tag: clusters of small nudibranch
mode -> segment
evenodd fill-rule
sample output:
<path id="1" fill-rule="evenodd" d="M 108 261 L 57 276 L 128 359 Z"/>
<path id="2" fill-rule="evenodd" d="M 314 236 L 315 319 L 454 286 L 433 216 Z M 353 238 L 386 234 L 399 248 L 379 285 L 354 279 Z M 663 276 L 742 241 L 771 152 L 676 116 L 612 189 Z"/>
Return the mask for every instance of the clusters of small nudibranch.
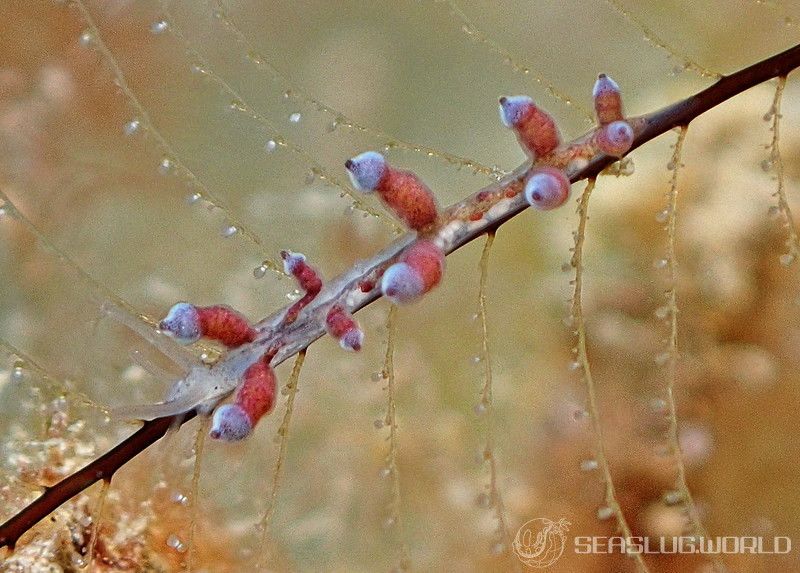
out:
<path id="1" fill-rule="evenodd" d="M 272 347 L 245 370 L 242 381 L 237 389 L 233 403 L 220 406 L 214 411 L 210 433 L 212 438 L 228 441 L 238 441 L 249 435 L 262 417 L 271 411 L 275 401 L 277 381 L 271 362 L 279 348 Z M 257 331 L 242 314 L 225 305 L 201 307 L 180 301 L 170 309 L 167 315 L 159 324 L 159 330 L 182 344 L 190 344 L 203 338 L 217 342 L 230 349 L 255 341 Z M 295 322 L 301 311 L 321 292 L 323 283 L 319 273 L 307 263 L 304 254 L 281 251 L 285 273 L 293 276 L 305 294 L 288 308 L 281 321 L 284 326 Z M 328 312 L 326 319 L 326 331 L 338 340 L 344 350 L 359 351 L 363 341 L 363 332 L 351 314 L 341 304 L 333 304 Z"/>
<path id="2" fill-rule="evenodd" d="M 547 210 L 563 205 L 569 197 L 570 182 L 560 165 L 573 158 L 588 158 L 600 153 L 621 158 L 630 148 L 634 139 L 633 127 L 624 119 L 620 88 L 607 74 L 600 74 L 594 86 L 593 95 L 595 110 L 599 126 L 588 139 L 579 144 L 563 148 L 560 134 L 555 122 L 549 114 L 536 106 L 529 96 L 500 97 L 500 116 L 503 124 L 514 130 L 521 145 L 531 158 L 541 165 L 532 169 L 526 181 L 524 191 L 527 202 L 536 209 Z"/>
<path id="3" fill-rule="evenodd" d="M 590 157 L 599 153 L 620 157 L 630 149 L 634 138 L 633 127 L 624 119 L 619 86 L 605 74 L 600 74 L 593 92 L 598 128 L 580 143 L 564 146 L 554 119 L 526 96 L 501 97 L 499 101 L 501 121 L 514 130 L 521 145 L 535 163 L 525 179 L 524 196 L 530 205 L 541 210 L 549 210 L 564 204 L 569 196 L 570 182 L 563 169 L 571 159 Z M 393 303 L 403 304 L 415 301 L 438 285 L 444 272 L 445 254 L 434 239 L 440 217 L 439 207 L 433 193 L 413 172 L 393 168 L 380 153 L 368 151 L 346 161 L 345 166 L 355 188 L 364 192 L 375 192 L 386 206 L 410 229 L 418 233 L 418 238 L 378 278 L 382 294 Z M 213 415 L 210 436 L 225 441 L 241 440 L 250 434 L 259 420 L 273 408 L 276 394 L 276 378 L 271 362 L 279 349 L 272 347 L 247 368 L 237 389 L 233 403 L 217 407 Z M 159 325 L 160 330 L 182 344 L 191 344 L 203 337 L 232 349 L 254 341 L 258 333 L 243 315 L 224 305 L 201 307 L 181 302 L 173 306 Z M 323 282 L 318 272 L 308 264 L 303 254 L 281 251 L 285 272 L 295 278 L 304 295 L 288 308 L 280 321 L 283 326 L 293 323 L 322 290 Z M 325 325 L 327 332 L 336 339 L 344 350 L 360 351 L 365 335 L 343 302 L 334 301 L 327 310 Z M 375 283 L 360 283 L 362 290 L 371 291 Z"/>

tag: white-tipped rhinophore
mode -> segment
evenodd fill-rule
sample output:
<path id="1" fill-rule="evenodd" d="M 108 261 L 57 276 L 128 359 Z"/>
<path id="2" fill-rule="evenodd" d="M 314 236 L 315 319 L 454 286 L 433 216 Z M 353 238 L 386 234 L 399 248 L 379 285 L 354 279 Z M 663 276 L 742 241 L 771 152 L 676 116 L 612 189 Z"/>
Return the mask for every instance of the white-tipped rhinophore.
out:
<path id="1" fill-rule="evenodd" d="M 190 344 L 200 339 L 202 335 L 199 313 L 197 309 L 194 305 L 183 302 L 179 302 L 172 306 L 168 312 L 167 316 L 159 323 L 158 329 L 173 338 L 178 342 L 182 344 Z"/>
<path id="2" fill-rule="evenodd" d="M 301 253 L 296 253 L 289 251 L 283 251 L 281 255 L 283 259 L 284 272 L 287 274 L 293 274 L 300 264 L 306 262 L 306 257 Z"/>
<path id="3" fill-rule="evenodd" d="M 374 191 L 378 186 L 386 171 L 387 166 L 385 158 L 379 153 L 372 151 L 368 151 L 349 159 L 344 163 L 353 186 L 357 189 L 365 192 Z"/>
<path id="4" fill-rule="evenodd" d="M 571 185 L 563 171 L 550 167 L 544 167 L 535 171 L 529 178 L 525 185 L 524 194 L 527 201 L 532 207 L 542 210 L 548 210 L 556 208 L 565 203 L 569 196 Z"/>
<path id="5" fill-rule="evenodd" d="M 227 442 L 240 441 L 249 435 L 252 431 L 252 424 L 250 418 L 238 404 L 226 404 L 217 408 L 213 415 L 211 428 L 209 434 L 212 438 Z"/>
<path id="6" fill-rule="evenodd" d="M 420 273 L 405 262 L 400 262 L 389 267 L 383 274 L 381 284 L 382 294 L 395 304 L 402 304 L 414 301 L 424 293 L 424 280 Z"/>
<path id="7" fill-rule="evenodd" d="M 614 121 L 604 126 L 598 131 L 596 140 L 599 148 L 605 153 L 612 156 L 620 157 L 626 153 L 630 148 L 634 140 L 634 132 L 631 126 L 625 121 Z"/>
<path id="8" fill-rule="evenodd" d="M 505 96 L 500 98 L 499 103 L 499 108 L 500 118 L 503 124 L 507 127 L 512 128 L 518 124 L 526 115 L 534 104 L 532 99 L 528 96 Z"/>
<path id="9" fill-rule="evenodd" d="M 598 75 L 598 78 L 593 88 L 593 99 L 611 93 L 620 93 L 619 85 L 609 76 L 603 73 Z"/>
<path id="10" fill-rule="evenodd" d="M 345 350 L 355 352 L 360 351 L 364 340 L 364 332 L 359 328 L 353 328 L 355 329 L 348 330 L 339 340 L 340 347 Z"/>

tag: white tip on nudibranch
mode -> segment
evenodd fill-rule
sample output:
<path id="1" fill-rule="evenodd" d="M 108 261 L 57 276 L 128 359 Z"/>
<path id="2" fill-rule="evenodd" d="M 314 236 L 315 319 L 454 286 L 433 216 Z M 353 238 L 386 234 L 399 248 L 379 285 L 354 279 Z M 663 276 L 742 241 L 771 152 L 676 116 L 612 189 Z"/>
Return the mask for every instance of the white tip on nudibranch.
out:
<path id="1" fill-rule="evenodd" d="M 194 305 L 183 302 L 179 302 L 172 306 L 168 312 L 167 316 L 159 322 L 159 330 L 175 339 L 178 342 L 182 344 L 190 344 L 200 339 L 202 334 L 200 327 L 200 323 L 198 311 Z"/>
<path id="2" fill-rule="evenodd" d="M 499 108 L 500 118 L 503 124 L 507 127 L 512 128 L 520 122 L 530 107 L 534 105 L 533 99 L 528 96 L 505 96 L 500 98 L 499 103 Z"/>
<path id="3" fill-rule="evenodd" d="M 344 163 L 353 186 L 358 190 L 367 192 L 375 190 L 378 186 L 385 173 L 387 166 L 385 158 L 379 153 L 372 151 L 368 151 L 349 159 Z"/>
<path id="4" fill-rule="evenodd" d="M 284 272 L 287 274 L 293 274 L 298 266 L 302 263 L 306 261 L 305 255 L 301 253 L 297 253 L 289 251 L 282 251 L 281 254 L 283 261 Z"/>
<path id="5" fill-rule="evenodd" d="M 554 168 L 546 167 L 533 173 L 526 183 L 524 191 L 525 198 L 530 205 L 540 210 L 550 210 L 564 204 L 568 199 L 571 187 L 569 180 L 562 171 Z"/>
<path id="6" fill-rule="evenodd" d="M 599 74 L 598 78 L 593 88 L 593 98 L 596 98 L 602 94 L 611 92 L 620 93 L 619 85 L 609 76 L 605 74 Z"/>
<path id="7" fill-rule="evenodd" d="M 402 304 L 414 301 L 424 293 L 424 281 L 422 276 L 416 270 L 406 263 L 400 262 L 389 267 L 383 274 L 381 284 L 381 289 L 384 296 L 395 304 Z"/>
<path id="8" fill-rule="evenodd" d="M 634 140 L 634 131 L 628 122 L 619 120 L 621 121 L 614 121 L 602 127 L 597 135 L 597 143 L 599 148 L 605 153 L 612 156 L 619 157 L 625 154 L 630 148 Z"/>
<path id="9" fill-rule="evenodd" d="M 212 438 L 228 442 L 239 441 L 247 437 L 252 431 L 252 425 L 249 417 L 239 405 L 235 404 L 226 404 L 217 408 L 213 415 L 211 428 L 209 434 Z"/>
<path id="10" fill-rule="evenodd" d="M 362 348 L 364 337 L 364 332 L 359 328 L 353 328 L 345 333 L 339 340 L 340 347 L 345 350 L 357 352 Z"/>

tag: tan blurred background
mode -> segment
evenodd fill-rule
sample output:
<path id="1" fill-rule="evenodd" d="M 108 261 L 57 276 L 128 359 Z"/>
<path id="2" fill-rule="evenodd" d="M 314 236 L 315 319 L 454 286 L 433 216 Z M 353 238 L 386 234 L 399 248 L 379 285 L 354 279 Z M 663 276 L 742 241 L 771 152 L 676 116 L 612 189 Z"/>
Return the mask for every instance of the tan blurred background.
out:
<path id="1" fill-rule="evenodd" d="M 514 169 L 524 156 L 497 118 L 497 96 L 527 93 L 556 116 L 566 139 L 585 132 L 596 73 L 609 72 L 622 87 L 629 114 L 646 113 L 691 94 L 714 81 L 683 67 L 683 58 L 725 74 L 789 47 L 800 39 L 800 7 L 791 2 L 632 2 L 622 5 L 636 21 L 604 2 L 224 2 L 224 13 L 205 2 L 172 2 L 168 22 L 159 2 L 114 0 L 81 4 L 4 0 L 0 47 L 0 189 L 17 208 L 0 217 L 0 429 L 3 466 L 0 518 L 6 518 L 39 490 L 121 440 L 134 426 L 106 417 L 100 408 L 160 399 L 168 384 L 137 366 L 131 352 L 158 362 L 158 353 L 100 312 L 99 301 L 116 296 L 156 319 L 176 300 L 231 304 L 255 320 L 284 305 L 296 285 L 271 273 L 257 279 L 252 271 L 283 248 L 301 251 L 329 278 L 380 249 L 395 236 L 385 221 L 352 208 L 341 163 L 357 152 L 386 147 L 390 162 L 421 174 L 446 205 L 493 181 L 486 171 Z M 381 301 L 358 315 L 368 338 L 363 352 L 353 357 L 325 338 L 312 346 L 302 373 L 269 545 L 274 570 L 376 571 L 401 566 L 404 545 L 412 568 L 424 571 L 504 571 L 522 567 L 497 531 L 494 507 L 485 507 L 487 420 L 474 414 L 483 380 L 477 301 L 481 240 L 449 257 L 445 283 L 421 303 L 400 310 L 396 348 L 400 522 L 389 528 L 392 480 L 380 477 L 388 450 L 385 384 L 374 379 L 383 364 L 388 306 Z M 771 106 L 774 84 L 753 89 L 696 121 L 688 131 L 679 183 L 678 238 L 679 362 L 675 393 L 687 478 L 704 525 L 712 536 L 788 536 L 796 546 L 788 556 L 729 555 L 724 562 L 736 571 L 800 571 L 800 452 L 798 448 L 798 278 L 796 268 L 779 265 L 786 233 L 769 209 L 777 183 L 762 168 L 771 134 L 763 116 Z M 494 451 L 509 532 L 538 516 L 570 521 L 566 554 L 547 571 L 634 571 L 626 557 L 573 554 L 573 535 L 613 535 L 615 519 L 601 520 L 604 486 L 599 471 L 581 471 L 598 447 L 583 412 L 587 395 L 579 374 L 570 370 L 572 339 L 566 326 L 571 274 L 563 272 L 577 220 L 569 205 L 553 213 L 525 213 L 500 229 L 489 261 L 488 318 L 495 401 Z M 622 508 L 636 536 L 673 536 L 686 530 L 682 504 L 668 505 L 676 477 L 663 408 L 668 373 L 656 360 L 665 348 L 668 325 L 659 317 L 668 275 L 653 264 L 666 253 L 666 234 L 655 216 L 665 207 L 673 133 L 633 152 L 634 175 L 601 178 L 592 200 L 585 259 L 588 341 L 611 469 Z M 96 570 L 178 571 L 187 555 L 195 420 L 164 446 L 158 444 L 116 476 L 104 512 Z M 201 471 L 195 571 L 251 571 L 259 545 L 256 527 L 270 491 L 284 398 L 243 445 L 206 444 Z M 80 566 L 97 489 L 88 491 L 35 533 L 40 565 Z M 784 98 L 781 144 L 793 208 L 800 175 L 800 89 L 791 75 Z M 661 555 L 645 559 L 653 571 L 710 571 L 707 559 Z M 476 172 L 445 153 L 486 166 Z M 14 571 L 26 548 L 0 568 Z"/>

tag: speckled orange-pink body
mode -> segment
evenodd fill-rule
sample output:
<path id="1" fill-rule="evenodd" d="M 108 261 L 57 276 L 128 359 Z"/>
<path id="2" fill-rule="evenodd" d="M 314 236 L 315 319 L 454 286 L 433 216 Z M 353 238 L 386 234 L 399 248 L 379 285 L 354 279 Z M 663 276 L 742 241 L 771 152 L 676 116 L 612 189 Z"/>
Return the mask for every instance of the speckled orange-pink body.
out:
<path id="1" fill-rule="evenodd" d="M 245 372 L 243 382 L 236 394 L 235 402 L 247 415 L 253 427 L 266 414 L 271 410 L 274 404 L 276 391 L 276 377 L 274 372 L 265 357 L 252 364 Z"/>
<path id="2" fill-rule="evenodd" d="M 252 342 L 256 336 L 256 331 L 242 314 L 225 305 L 216 305 L 207 307 L 197 307 L 200 330 L 202 336 L 219 342 L 229 348 L 234 348 L 246 343 Z"/>
<path id="3" fill-rule="evenodd" d="M 275 374 L 269 363 L 274 354 L 268 352 L 245 370 L 242 382 L 237 391 L 234 403 L 221 405 L 214 411 L 209 435 L 214 439 L 230 442 L 242 440 L 251 434 L 259 420 L 273 408 L 275 400 L 277 382 Z"/>
<path id="4" fill-rule="evenodd" d="M 423 292 L 428 292 L 439 284 L 443 275 L 444 267 L 444 254 L 439 247 L 432 242 L 425 240 L 421 240 L 412 245 L 408 250 L 403 258 L 404 262 L 417 272 L 422 279 L 423 287 Z"/>
<path id="5" fill-rule="evenodd" d="M 376 189 L 382 201 L 411 229 L 416 230 L 425 229 L 436 221 L 438 214 L 438 206 L 431 190 L 412 172 L 395 169 L 388 165 Z"/>
<path id="6" fill-rule="evenodd" d="M 517 135 L 520 142 L 523 147 L 533 152 L 535 157 L 540 157 L 549 153 L 557 148 L 560 144 L 561 140 L 559 132 L 554 119 L 546 112 L 535 106 L 531 106 L 523 119 L 516 128 Z"/>

